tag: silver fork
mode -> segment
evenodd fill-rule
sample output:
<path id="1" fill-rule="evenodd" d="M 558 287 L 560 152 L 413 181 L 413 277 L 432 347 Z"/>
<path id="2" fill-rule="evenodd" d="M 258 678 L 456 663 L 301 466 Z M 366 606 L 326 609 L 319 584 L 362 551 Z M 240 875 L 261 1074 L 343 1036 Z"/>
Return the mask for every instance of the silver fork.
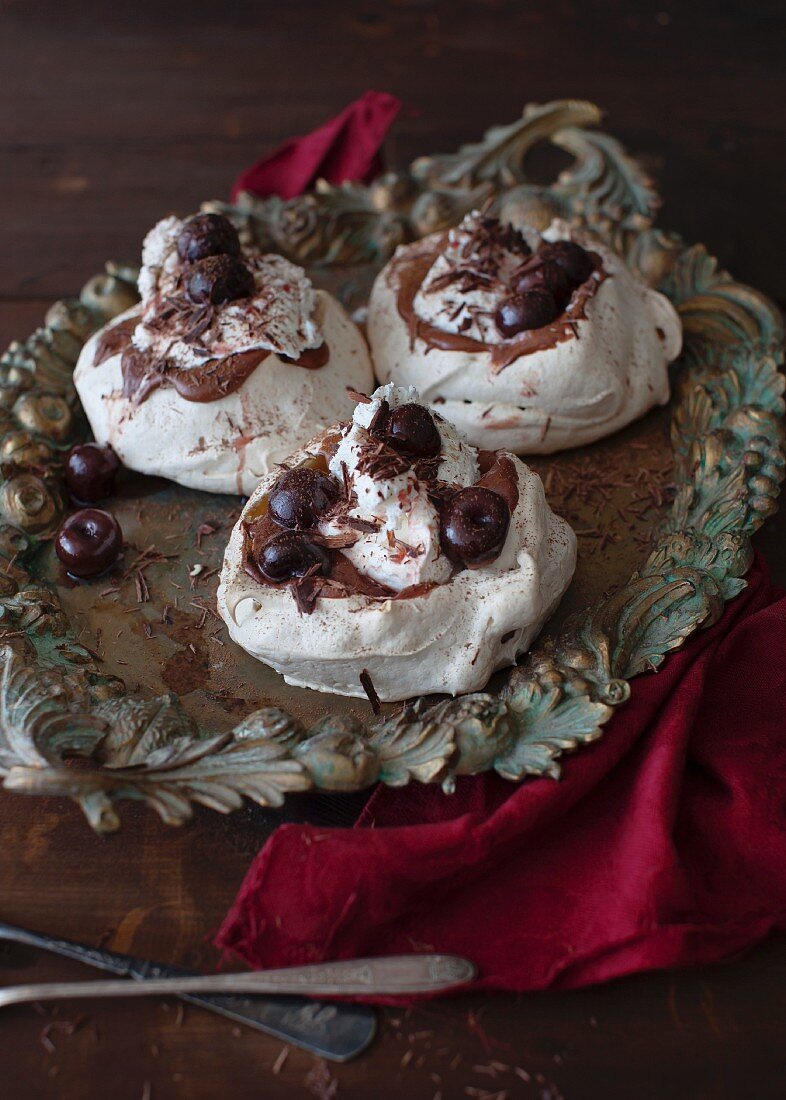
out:
<path id="1" fill-rule="evenodd" d="M 123 980 L 41 983 L 0 988 L 0 1007 L 58 999 L 122 997 L 202 993 L 298 994 L 307 996 L 398 995 L 443 991 L 469 982 L 476 975 L 475 967 L 468 960 L 455 956 L 435 954 L 421 954 L 336 961 L 274 970 L 167 978 L 153 978 L 134 983 Z"/>

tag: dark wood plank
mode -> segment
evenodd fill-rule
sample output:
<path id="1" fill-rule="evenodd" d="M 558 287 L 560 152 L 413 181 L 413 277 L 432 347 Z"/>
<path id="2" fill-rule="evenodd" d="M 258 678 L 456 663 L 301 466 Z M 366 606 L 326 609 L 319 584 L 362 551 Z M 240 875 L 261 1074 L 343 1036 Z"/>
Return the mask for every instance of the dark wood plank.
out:
<path id="1" fill-rule="evenodd" d="M 513 119 L 525 102 L 573 94 L 593 99 L 608 111 L 608 126 L 634 150 L 647 153 L 666 194 L 665 222 L 692 240 L 706 240 L 737 276 L 786 299 L 783 237 L 777 226 L 786 161 L 782 132 L 783 21 L 778 3 L 685 5 L 671 13 L 657 5 L 556 1 L 543 10 L 511 0 L 444 5 L 430 2 L 337 5 L 314 3 L 161 4 L 139 0 L 130 30 L 125 9 L 94 3 L 67 6 L 44 0 L 33 5 L 6 5 L 0 14 L 0 52 L 7 104 L 0 148 L 0 177 L 3 181 L 5 262 L 0 273 L 0 295 L 53 297 L 67 292 L 111 255 L 136 257 L 143 232 L 167 209 L 189 210 L 205 197 L 225 197 L 237 171 L 287 135 L 309 129 L 369 86 L 399 94 L 409 105 L 391 140 L 391 157 L 399 161 L 475 138 L 492 122 Z"/>
<path id="2" fill-rule="evenodd" d="M 389 88 L 409 104 L 390 143 L 395 161 L 476 138 L 489 123 L 515 117 L 523 102 L 576 93 L 608 108 L 608 124 L 634 151 L 645 151 L 666 195 L 663 223 L 707 244 L 734 273 L 784 301 L 786 289 L 780 209 L 784 168 L 782 81 L 785 34 L 781 3 L 688 5 L 556 1 L 544 8 L 502 0 L 329 4 L 136 2 L 132 9 L 90 2 L 68 5 L 41 2 L 0 7 L 0 59 L 3 75 L 0 152 L 4 207 L 0 277 L 0 345 L 33 329 L 52 298 L 72 292 L 110 256 L 136 257 L 143 232 L 168 208 L 186 212 L 205 197 L 226 195 L 235 172 L 290 133 L 306 131 L 367 87 Z M 541 1099 L 782 1096 L 786 944 L 775 940 L 738 963 L 686 972 L 644 975 L 578 993 L 450 999 L 407 1013 L 387 1011 L 379 1043 L 357 1063 L 334 1070 L 340 1097 L 478 1097 L 473 1089 Z M 168 830 L 143 809 L 126 810 L 122 835 L 99 841 L 70 804 L 0 794 L 0 918 L 190 966 L 212 966 L 218 960 L 208 941 L 254 854 L 280 818 L 251 807 L 227 820 L 203 811 L 187 829 Z M 9 1010 L 0 1022 L 0 1082 L 11 1099 L 114 1100 L 320 1095 L 312 1057 L 293 1050 L 278 1073 L 273 1072 L 282 1044 L 190 1008 L 181 1016 L 175 1003 L 68 1004 L 42 1016 L 31 1009 Z M 18 949 L 0 950 L 0 982 L 82 976 L 82 968 Z M 786 582 L 786 519 L 773 518 L 757 541 L 781 582 Z M 310 811 L 308 802 L 288 806 L 290 818 Z M 488 1074 L 490 1061 L 521 1068 Z"/>

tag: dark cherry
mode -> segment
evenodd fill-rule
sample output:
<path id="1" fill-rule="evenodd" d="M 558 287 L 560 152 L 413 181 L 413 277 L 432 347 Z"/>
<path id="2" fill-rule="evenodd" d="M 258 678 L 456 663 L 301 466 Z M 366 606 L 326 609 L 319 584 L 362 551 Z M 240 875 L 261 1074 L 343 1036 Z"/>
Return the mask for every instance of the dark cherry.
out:
<path id="1" fill-rule="evenodd" d="M 315 527 L 319 519 L 337 500 L 338 488 L 335 482 L 326 474 L 317 469 L 301 466 L 283 473 L 270 492 L 268 499 L 268 508 L 270 516 L 279 526 L 290 529 L 310 529 Z"/>
<path id="2" fill-rule="evenodd" d="M 494 320 L 499 333 L 506 338 L 514 337 L 525 331 L 540 328 L 552 322 L 559 314 L 560 310 L 552 294 L 542 289 L 534 289 L 523 293 L 515 294 L 503 300 L 495 314 Z"/>
<path id="3" fill-rule="evenodd" d="M 415 403 L 406 403 L 395 408 L 389 413 L 384 429 L 386 440 L 397 450 L 405 454 L 420 458 L 439 454 L 442 444 L 440 432 L 429 410 L 422 405 Z"/>
<path id="4" fill-rule="evenodd" d="M 74 446 L 68 453 L 65 468 L 65 481 L 71 497 L 78 503 L 92 503 L 105 498 L 111 494 L 115 477 L 120 465 L 119 459 L 111 447 L 89 442 Z"/>
<path id="5" fill-rule="evenodd" d="M 184 263 L 192 263 L 216 255 L 227 255 L 235 257 L 240 256 L 240 241 L 236 230 L 228 219 L 219 214 L 201 213 L 186 220 L 178 236 L 177 249 L 179 256 Z"/>
<path id="6" fill-rule="evenodd" d="M 111 513 L 100 509 L 86 508 L 75 512 L 66 518 L 58 531 L 55 542 L 56 554 L 68 571 L 76 577 L 87 578 L 101 574 L 117 560 L 122 549 L 123 537 L 119 523 Z"/>
<path id="7" fill-rule="evenodd" d="M 544 290 L 551 294 L 558 305 L 562 308 L 568 303 L 573 289 L 573 285 L 565 270 L 554 261 L 535 256 L 533 260 L 523 265 L 515 275 L 513 283 L 513 288 L 516 294 L 522 294 L 534 290 Z"/>
<path id="8" fill-rule="evenodd" d="M 199 304 L 208 302 L 216 305 L 225 302 L 247 297 L 254 293 L 255 285 L 253 276 L 249 269 L 237 258 L 225 255 L 216 255 L 196 262 L 188 268 L 185 278 L 185 292 L 192 302 Z"/>
<path id="9" fill-rule="evenodd" d="M 571 241 L 558 241 L 543 245 L 540 250 L 539 255 L 559 265 L 567 275 L 574 286 L 580 285 L 592 274 L 595 265 L 589 253 L 580 245 Z"/>
<path id="10" fill-rule="evenodd" d="M 482 565 L 496 558 L 504 545 L 510 522 L 510 509 L 504 498 L 493 490 L 477 485 L 459 490 L 450 499 L 442 511 L 440 537 L 442 546 L 448 557 L 471 566 Z"/>
<path id="11" fill-rule="evenodd" d="M 317 564 L 319 573 L 326 574 L 330 567 L 330 554 L 328 550 L 314 542 L 304 535 L 293 531 L 286 531 L 276 536 L 264 546 L 257 562 L 262 573 L 272 581 L 279 583 L 304 575 Z"/>

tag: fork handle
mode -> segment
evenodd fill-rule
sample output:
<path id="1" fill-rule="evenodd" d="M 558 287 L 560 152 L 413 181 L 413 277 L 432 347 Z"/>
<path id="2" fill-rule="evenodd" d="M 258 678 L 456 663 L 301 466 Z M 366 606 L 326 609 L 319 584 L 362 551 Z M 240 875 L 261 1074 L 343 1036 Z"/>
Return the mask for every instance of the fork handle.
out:
<path id="1" fill-rule="evenodd" d="M 347 960 L 274 970 L 174 978 L 152 978 L 135 984 L 122 980 L 44 983 L 11 987 L 0 990 L 0 1006 L 56 999 L 122 997 L 200 993 L 296 994 L 310 996 L 392 995 L 442 991 L 470 981 L 476 972 L 474 966 L 466 960 L 455 956 L 426 954 Z"/>

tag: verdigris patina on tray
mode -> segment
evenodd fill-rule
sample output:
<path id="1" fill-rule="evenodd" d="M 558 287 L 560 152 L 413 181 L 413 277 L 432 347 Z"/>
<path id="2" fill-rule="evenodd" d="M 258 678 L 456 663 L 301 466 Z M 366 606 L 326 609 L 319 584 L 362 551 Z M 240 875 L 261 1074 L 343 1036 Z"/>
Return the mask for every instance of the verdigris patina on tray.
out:
<path id="1" fill-rule="evenodd" d="M 488 197 L 542 229 L 556 213 L 599 233 L 676 304 L 684 324 L 685 348 L 677 369 L 671 412 L 670 488 L 657 524 L 647 518 L 647 551 L 640 536 L 617 548 L 627 528 L 586 530 L 600 559 L 642 560 L 629 579 L 601 597 L 604 584 L 584 586 L 595 598 L 542 640 L 524 662 L 488 691 L 435 703 L 423 699 L 370 720 L 332 697 L 305 702 L 290 689 L 291 706 L 261 705 L 248 714 L 250 693 L 224 688 L 212 694 L 226 704 L 219 714 L 186 705 L 173 693 L 157 696 L 113 674 L 133 665 L 143 644 L 122 642 L 123 626 L 115 631 L 114 660 L 83 642 L 84 616 L 106 598 L 118 604 L 123 581 L 136 584 L 137 612 L 149 600 L 145 569 L 154 562 L 177 594 L 160 616 L 172 636 L 180 632 L 189 652 L 177 682 L 188 696 L 226 662 L 226 643 L 215 633 L 203 653 L 184 605 L 197 609 L 200 629 L 212 611 L 207 593 L 187 599 L 196 579 L 216 570 L 169 559 L 166 539 L 177 539 L 177 507 L 202 515 L 211 497 L 169 487 L 157 495 L 157 545 L 143 550 L 112 579 L 71 592 L 54 570 L 51 538 L 67 506 L 61 471 L 67 448 L 86 431 L 71 380 L 81 346 L 94 330 L 136 302 L 135 269 L 114 264 L 87 284 L 79 298 L 53 304 L 42 329 L 8 349 L 0 363 L 0 609 L 0 772 L 9 791 L 72 796 L 99 832 L 119 827 L 118 801 L 142 798 L 173 825 L 189 819 L 194 801 L 224 812 L 239 808 L 244 797 L 275 807 L 293 790 L 357 790 L 373 783 L 439 782 L 449 792 L 457 775 L 494 770 L 507 779 L 559 774 L 559 756 L 601 737 L 603 724 L 628 697 L 630 678 L 656 667 L 695 630 L 717 620 L 726 601 L 741 591 L 751 559 L 751 535 L 774 509 L 783 471 L 782 325 L 777 309 L 758 292 L 733 281 L 707 252 L 653 226 L 659 202 L 650 180 L 612 137 L 587 128 L 601 121 L 598 107 L 578 100 L 527 106 L 521 119 L 450 155 L 427 157 L 370 185 L 318 186 L 313 193 L 289 200 L 242 198 L 238 205 L 206 204 L 230 215 L 242 233 L 334 279 L 362 287 L 398 244 L 451 225 Z M 545 140 L 570 154 L 574 163 L 548 186 L 527 182 L 527 153 Z M 652 426 L 608 440 L 603 459 L 638 446 L 639 461 L 657 457 L 652 441 Z M 533 462 L 546 481 L 569 481 L 580 456 Z M 141 533 L 143 509 L 130 493 L 121 503 Z M 219 524 L 201 522 L 196 543 L 217 531 Z M 150 617 L 139 619 L 138 638 L 153 637 Z M 216 512 L 231 507 L 231 498 L 212 498 Z"/>

